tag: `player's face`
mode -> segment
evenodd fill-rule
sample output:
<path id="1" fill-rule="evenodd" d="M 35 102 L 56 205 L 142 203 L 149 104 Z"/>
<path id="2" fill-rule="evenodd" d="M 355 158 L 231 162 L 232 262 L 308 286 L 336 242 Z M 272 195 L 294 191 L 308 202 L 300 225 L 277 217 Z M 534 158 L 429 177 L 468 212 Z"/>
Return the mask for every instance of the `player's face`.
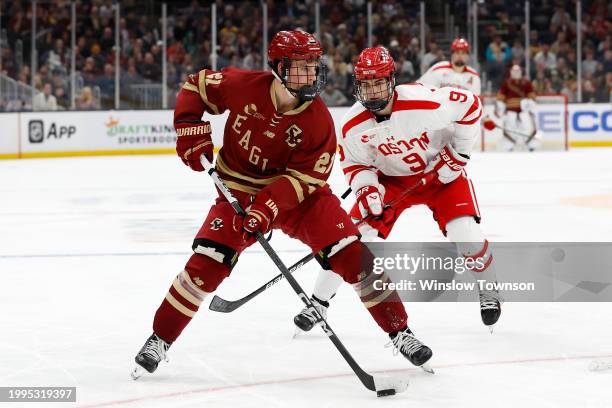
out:
<path id="1" fill-rule="evenodd" d="M 302 87 L 311 85 L 316 81 L 317 77 L 319 62 L 318 60 L 293 60 L 291 63 L 286 80 L 288 87 L 294 89 L 298 89 Z"/>
<path id="2" fill-rule="evenodd" d="M 452 64 L 458 66 L 463 66 L 467 64 L 469 60 L 469 54 L 463 50 L 459 50 L 452 53 L 451 60 Z"/>
<path id="3" fill-rule="evenodd" d="M 386 78 L 378 78 L 376 79 L 361 80 L 361 91 L 366 101 L 377 100 L 387 100 L 389 96 L 389 90 Z"/>

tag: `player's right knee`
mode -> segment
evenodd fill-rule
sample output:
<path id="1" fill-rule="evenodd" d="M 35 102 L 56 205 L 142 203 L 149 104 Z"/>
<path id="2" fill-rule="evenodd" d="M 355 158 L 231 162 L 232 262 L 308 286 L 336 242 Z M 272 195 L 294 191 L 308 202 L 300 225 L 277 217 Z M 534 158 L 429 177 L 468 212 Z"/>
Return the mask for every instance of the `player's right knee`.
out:
<path id="1" fill-rule="evenodd" d="M 194 240 L 193 247 L 194 254 L 190 258 L 185 267 L 185 269 L 194 284 L 204 291 L 209 293 L 214 291 L 219 285 L 231 272 L 231 270 L 237 261 L 238 255 L 236 251 L 222 244 L 210 240 L 198 238 Z"/>

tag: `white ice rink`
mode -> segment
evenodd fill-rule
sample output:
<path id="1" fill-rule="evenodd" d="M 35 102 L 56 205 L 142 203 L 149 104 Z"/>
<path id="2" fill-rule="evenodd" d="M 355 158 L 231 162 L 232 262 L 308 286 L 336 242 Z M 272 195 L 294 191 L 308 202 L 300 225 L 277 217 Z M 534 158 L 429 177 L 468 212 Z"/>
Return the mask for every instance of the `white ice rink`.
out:
<path id="1" fill-rule="evenodd" d="M 207 176 L 190 171 L 171 155 L 0 161 L 0 386 L 76 386 L 78 407 L 262 407 L 612 407 L 612 371 L 591 372 L 586 369 L 592 358 L 612 358 L 612 304 L 548 303 L 506 303 L 493 335 L 481 324 L 477 303 L 430 303 L 406 304 L 412 329 L 433 351 L 434 376 L 422 372 L 384 346 L 388 337 L 377 328 L 350 287 L 343 287 L 331 306 L 328 320 L 357 361 L 369 372 L 403 374 L 411 380 L 407 392 L 383 399 L 364 389 L 321 330 L 292 341 L 292 317 L 303 305 L 284 281 L 232 314 L 210 313 L 207 302 L 170 351 L 170 363 L 136 382 L 130 379 L 134 355 L 151 332 L 152 317 L 176 274 L 182 269 L 190 253 L 191 242 L 213 199 L 213 187 Z M 477 154 L 467 168 L 476 186 L 485 232 L 491 241 L 609 241 L 612 237 L 612 150 L 599 149 L 555 153 Z M 230 278 L 221 285 L 217 293 L 229 299 L 240 297 L 278 273 L 273 265 L 256 245 L 245 252 Z M 398 241 L 429 241 L 443 239 L 426 208 L 414 208 L 405 213 L 391 237 Z M 307 253 L 304 246 L 275 232 L 272 243 L 289 265 Z M 317 265 L 310 263 L 295 275 L 310 294 Z M 346 186 L 337 165 L 330 180 L 335 192 L 341 193 Z"/>

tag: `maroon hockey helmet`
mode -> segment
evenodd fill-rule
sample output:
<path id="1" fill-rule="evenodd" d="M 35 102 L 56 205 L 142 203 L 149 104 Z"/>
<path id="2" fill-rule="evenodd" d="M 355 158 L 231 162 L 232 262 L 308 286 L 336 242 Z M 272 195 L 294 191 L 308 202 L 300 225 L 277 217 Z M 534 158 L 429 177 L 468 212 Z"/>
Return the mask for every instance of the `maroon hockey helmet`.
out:
<path id="1" fill-rule="evenodd" d="M 451 51 L 453 52 L 460 51 L 464 51 L 467 53 L 471 52 L 470 51 L 470 46 L 467 40 L 461 37 L 457 37 L 452 43 L 451 46 Z"/>
<path id="2" fill-rule="evenodd" d="M 302 100 L 312 100 L 321 91 L 324 86 L 326 77 L 324 67 L 321 61 L 323 52 L 320 42 L 311 34 L 303 31 L 295 30 L 290 31 L 280 31 L 275 35 L 270 43 L 268 50 L 268 64 L 277 78 L 280 80 L 290 93 Z M 291 65 L 291 61 L 301 60 L 314 61 L 316 64 L 316 80 L 309 85 L 302 86 L 296 89 L 288 87 L 287 78 Z M 281 64 L 280 70 L 277 66 Z"/>
<path id="3" fill-rule="evenodd" d="M 367 48 L 362 51 L 354 67 L 354 82 L 355 96 L 362 104 L 367 109 L 374 112 L 379 111 L 385 108 L 393 96 L 393 90 L 395 86 L 395 63 L 390 53 L 386 48 L 379 46 L 380 47 Z M 378 92 L 379 98 L 376 94 L 367 96 L 364 88 L 367 84 L 367 80 L 386 79 L 386 94 L 382 91 Z"/>

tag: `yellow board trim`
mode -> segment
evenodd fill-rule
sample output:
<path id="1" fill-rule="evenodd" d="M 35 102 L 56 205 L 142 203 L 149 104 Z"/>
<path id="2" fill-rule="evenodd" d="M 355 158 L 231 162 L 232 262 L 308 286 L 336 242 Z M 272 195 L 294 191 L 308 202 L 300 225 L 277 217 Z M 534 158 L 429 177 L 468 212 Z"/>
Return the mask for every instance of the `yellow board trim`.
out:
<path id="1" fill-rule="evenodd" d="M 570 141 L 569 144 L 570 147 L 612 147 L 612 141 Z"/>
<path id="2" fill-rule="evenodd" d="M 42 158 L 61 157 L 84 156 L 98 156 L 121 155 L 150 154 L 161 154 L 176 153 L 175 149 L 131 149 L 129 150 L 111 150 L 89 151 L 67 151 L 37 152 L 23 153 L 19 156 L 22 158 Z"/>
<path id="3" fill-rule="evenodd" d="M 16 153 L 12 153 L 10 154 L 0 154 L 0 159 L 17 159 L 21 156 L 20 155 Z"/>

